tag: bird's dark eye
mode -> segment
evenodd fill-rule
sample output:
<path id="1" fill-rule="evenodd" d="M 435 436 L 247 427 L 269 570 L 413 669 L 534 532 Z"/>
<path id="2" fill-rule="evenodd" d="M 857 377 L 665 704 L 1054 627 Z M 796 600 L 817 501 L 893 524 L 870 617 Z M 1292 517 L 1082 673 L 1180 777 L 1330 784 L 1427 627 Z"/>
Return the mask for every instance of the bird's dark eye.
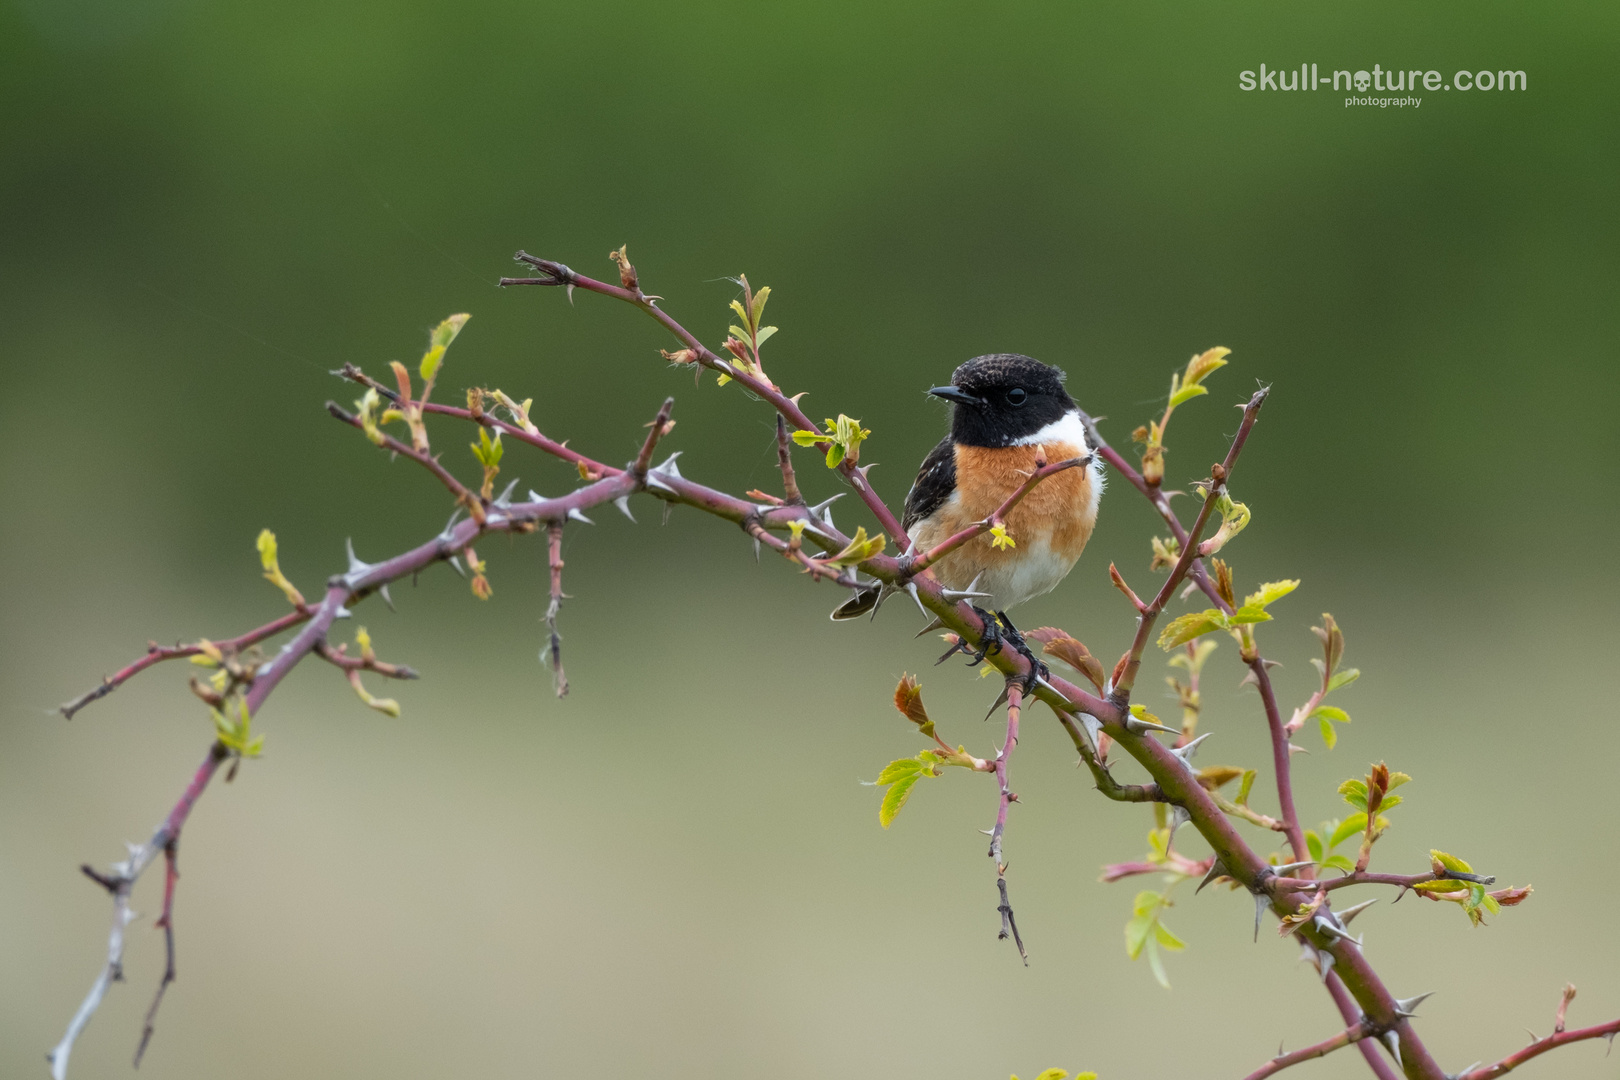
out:
<path id="1" fill-rule="evenodd" d="M 1028 396 L 1026 391 L 1022 388 L 1015 387 L 1008 391 L 1005 396 L 1008 403 L 1014 406 L 1020 406 L 1026 402 Z"/>

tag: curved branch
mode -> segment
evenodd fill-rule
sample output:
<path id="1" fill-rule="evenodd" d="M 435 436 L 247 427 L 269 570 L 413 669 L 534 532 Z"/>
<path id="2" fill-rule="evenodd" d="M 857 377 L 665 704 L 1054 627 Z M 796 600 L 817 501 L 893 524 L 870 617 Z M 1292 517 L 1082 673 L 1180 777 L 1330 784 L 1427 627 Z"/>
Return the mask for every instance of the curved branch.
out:
<path id="1" fill-rule="evenodd" d="M 1597 1038 L 1609 1039 L 1612 1048 L 1613 1041 L 1620 1032 L 1620 1018 L 1607 1023 L 1581 1029 L 1559 1031 L 1534 1041 L 1519 1051 L 1491 1065 L 1472 1069 L 1457 1075 L 1453 1080 L 1491 1080 L 1504 1075 L 1520 1065 L 1551 1050 L 1577 1042 Z"/>
<path id="2" fill-rule="evenodd" d="M 499 285 L 564 285 L 571 289 L 575 287 L 630 303 L 656 320 L 692 351 L 699 364 L 728 376 L 742 385 L 751 393 L 768 401 L 796 430 L 819 431 L 795 402 L 767 380 L 758 378 L 724 359 L 709 349 L 693 334 L 657 305 L 656 298 L 643 294 L 638 283 L 633 289 L 614 286 L 578 273 L 562 263 L 543 259 L 519 251 L 514 258 L 540 269 L 546 276 L 540 279 L 501 278 Z M 865 470 L 846 459 L 835 468 L 855 489 L 881 526 L 902 552 L 909 547 L 910 541 L 899 520 L 870 486 Z"/>

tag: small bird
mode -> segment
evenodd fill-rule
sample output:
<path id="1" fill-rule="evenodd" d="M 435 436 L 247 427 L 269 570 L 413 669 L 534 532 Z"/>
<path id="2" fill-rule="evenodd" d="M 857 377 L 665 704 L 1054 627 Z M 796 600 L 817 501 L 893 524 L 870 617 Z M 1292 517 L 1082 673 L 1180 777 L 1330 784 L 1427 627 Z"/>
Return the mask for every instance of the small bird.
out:
<path id="1" fill-rule="evenodd" d="M 1050 463 L 1088 456 L 1091 450 L 1079 412 L 1063 385 L 1066 376 L 1061 370 L 1019 354 L 990 354 L 971 359 L 956 369 L 949 384 L 928 392 L 955 405 L 950 432 L 926 457 L 905 502 L 903 524 L 913 543 L 913 553 L 923 553 L 968 526 L 987 519 L 1035 470 L 1038 456 Z M 1100 464 L 1093 454 L 1087 464 L 1050 475 L 1006 516 L 1005 527 L 1015 546 L 998 549 L 984 533 L 932 564 L 933 574 L 948 589 L 978 592 L 997 619 L 976 607 L 987 628 L 982 648 L 996 652 L 1004 629 L 1010 645 L 1029 654 L 1004 612 L 1022 602 L 1050 591 L 1068 575 L 1093 532 L 1104 482 Z M 874 610 L 883 597 L 882 587 L 875 585 L 860 591 L 831 614 L 834 620 L 855 618 Z"/>

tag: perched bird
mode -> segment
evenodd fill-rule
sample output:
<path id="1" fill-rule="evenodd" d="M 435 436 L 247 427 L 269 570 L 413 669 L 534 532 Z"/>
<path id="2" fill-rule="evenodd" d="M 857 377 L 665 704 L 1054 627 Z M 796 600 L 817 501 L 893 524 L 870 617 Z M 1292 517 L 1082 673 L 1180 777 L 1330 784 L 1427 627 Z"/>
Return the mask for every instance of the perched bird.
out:
<path id="1" fill-rule="evenodd" d="M 1091 451 L 1078 410 L 1064 388 L 1065 373 L 1021 354 L 993 354 L 973 358 L 956 369 L 949 384 L 928 391 L 954 404 L 951 432 L 927 455 L 905 500 L 903 523 L 917 553 L 925 552 L 954 534 L 989 517 L 1035 470 L 1038 455 L 1050 463 L 1087 456 Z M 1093 455 L 1088 464 L 1053 474 L 1027 494 L 1006 517 L 1005 528 L 1015 546 L 994 547 L 990 534 L 980 535 L 932 564 L 932 572 L 946 588 L 981 593 L 985 608 L 997 613 L 1001 627 L 980 608 L 986 627 L 984 647 L 994 651 L 1003 628 L 1020 652 L 1027 651 L 1004 612 L 1027 599 L 1050 592 L 1071 571 L 1092 533 L 1104 484 L 1100 464 Z M 858 592 L 831 615 L 836 620 L 855 618 L 874 610 L 882 598 L 882 588 L 876 585 Z"/>

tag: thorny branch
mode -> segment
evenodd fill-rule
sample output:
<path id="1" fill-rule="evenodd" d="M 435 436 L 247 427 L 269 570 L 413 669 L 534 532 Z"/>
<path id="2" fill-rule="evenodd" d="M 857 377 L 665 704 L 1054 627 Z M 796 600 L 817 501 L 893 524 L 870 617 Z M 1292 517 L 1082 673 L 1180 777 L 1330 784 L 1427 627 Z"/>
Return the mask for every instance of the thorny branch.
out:
<path id="1" fill-rule="evenodd" d="M 994 760 L 995 775 L 999 786 L 998 812 L 995 824 L 990 832 L 991 839 L 988 854 L 996 867 L 998 888 L 1001 902 L 998 908 L 1002 918 L 1002 929 L 998 935 L 1000 939 L 1013 938 L 1024 965 L 1028 966 L 1028 956 L 1016 924 L 1014 913 L 1009 901 L 1005 873 L 1008 865 L 1003 858 L 1001 844 L 1005 829 L 1009 806 L 1018 800 L 1016 794 L 1010 790 L 1008 772 L 1011 753 L 1018 741 L 1022 695 L 1021 686 L 1010 680 L 1006 686 L 1007 700 L 1006 712 L 1007 723 L 1004 743 Z"/>
<path id="2" fill-rule="evenodd" d="M 1554 1031 L 1545 1037 L 1533 1038 L 1529 1045 L 1491 1065 L 1481 1067 L 1477 1064 L 1456 1075 L 1455 1080 L 1493 1080 L 1508 1073 L 1520 1065 L 1551 1050 L 1580 1041 L 1601 1038 L 1607 1039 L 1611 1052 L 1616 1035 L 1620 1035 L 1620 1019 L 1582 1029 L 1566 1030 L 1565 1016 L 1569 1003 L 1575 996 L 1575 987 L 1569 984 L 1565 989 L 1556 1015 Z"/>
<path id="3" fill-rule="evenodd" d="M 1371 1032 L 1364 1023 L 1358 1022 L 1345 1030 L 1323 1041 L 1290 1053 L 1282 1053 L 1249 1075 L 1245 1080 L 1262 1080 L 1290 1066 L 1322 1057 L 1333 1051 L 1347 1046 L 1366 1038 Z"/>
<path id="4" fill-rule="evenodd" d="M 586 521 L 582 511 L 611 501 L 629 516 L 628 497 L 639 492 L 716 515 L 820 577 L 855 587 L 855 569 L 892 588 L 907 587 L 918 604 L 964 641 L 978 643 L 984 628 L 971 608 L 921 571 L 943 551 L 907 558 L 910 540 L 852 455 L 837 462 L 835 471 L 856 490 L 898 554 L 852 559 L 844 567 L 803 550 L 800 537 L 826 554 L 847 549 L 852 539 L 835 528 L 825 507 L 805 507 L 788 455 L 788 434 L 819 431 L 769 377 L 739 341 L 728 342 L 732 361 L 707 348 L 644 293 L 623 249 L 616 253 L 620 287 L 578 274 L 559 262 L 518 254 L 540 277 L 502 279 L 502 283 L 580 288 L 629 303 L 655 319 L 684 346 L 667 358 L 722 373 L 770 404 L 778 415 L 778 447 L 785 497 L 739 498 L 682 478 L 672 459 L 653 467 L 654 448 L 669 429 L 669 401 L 660 411 L 637 458 L 622 469 L 592 459 L 539 432 L 523 409 L 504 421 L 474 393 L 467 408 L 420 401 L 406 403 L 413 411 L 468 421 L 576 465 L 585 484 L 565 497 L 517 503 L 488 497 L 489 467 L 483 493 L 464 486 L 435 458 L 386 435 L 372 441 L 429 469 L 471 516 L 415 548 L 373 566 L 352 559 L 348 573 L 331 578 L 319 605 L 304 605 L 235 639 L 166 648 L 158 646 L 61 710 L 67 717 L 160 661 L 198 655 L 210 647 L 231 658 L 284 631 L 302 627 L 272 660 L 248 672 L 245 705 L 255 715 L 282 678 L 311 652 L 355 675 L 362 668 L 404 678 L 410 669 L 350 656 L 325 640 L 333 621 L 388 584 L 455 557 L 487 533 L 547 530 L 552 585 L 547 632 L 560 692 L 564 687 L 554 616 L 561 600 L 560 535 L 567 520 Z M 1320 883 L 1312 879 L 1291 789 L 1288 740 L 1264 661 L 1257 652 L 1243 657 L 1261 694 L 1271 732 L 1281 819 L 1264 822 L 1288 834 L 1297 864 L 1275 869 L 1238 834 L 1230 816 L 1232 804 L 1205 788 L 1190 764 L 1192 745 L 1171 749 L 1150 736 L 1154 726 L 1135 721 L 1128 699 L 1153 625 L 1183 581 L 1191 581 L 1228 615 L 1233 609 L 1206 572 L 1200 538 L 1267 397 L 1263 389 L 1243 407 L 1243 420 L 1223 462 L 1212 471 L 1209 493 L 1191 530 L 1182 525 L 1157 482 L 1146 482 L 1085 420 L 1092 447 L 1156 507 L 1181 547 L 1170 577 L 1149 604 L 1129 592 L 1138 617 L 1137 633 L 1105 696 L 1052 674 L 1034 680 L 1031 694 L 1051 707 L 1102 792 L 1113 801 L 1168 803 L 1174 825 L 1189 821 L 1212 848 L 1208 873 L 1228 877 L 1255 895 L 1258 913 L 1269 905 L 1302 944 L 1350 1027 L 1317 1050 L 1357 1043 L 1377 1077 L 1392 1080 L 1395 1074 L 1359 1030 L 1384 1045 L 1407 1078 L 1444 1079 L 1408 1021 L 1416 999 L 1396 1000 L 1343 927 L 1354 911 L 1334 914 L 1327 894 L 1346 883 L 1414 884 L 1425 879 L 1366 874 Z M 149 841 L 105 874 L 85 869 L 113 895 L 114 907 L 107 961 L 52 1057 L 53 1074 L 62 1080 L 74 1042 L 121 971 L 130 890 L 160 850 L 171 858 L 192 806 L 232 750 L 217 740 L 181 797 Z M 985 658 L 1007 679 L 1007 738 L 992 766 L 1001 790 L 990 852 L 997 866 L 1003 930 L 1025 955 L 1007 895 L 1000 845 L 1011 801 L 1006 765 L 1017 739 L 1030 661 L 1005 648 Z M 1555 1033 L 1486 1069 L 1466 1073 L 1467 1080 L 1486 1080 L 1558 1045 L 1620 1031 L 1620 1019 L 1607 1026 Z M 1150 784 L 1115 783 L 1098 745 L 1109 739 L 1149 772 Z M 348 364 L 338 374 L 398 404 L 402 395 Z M 1002 513 L 1046 474 L 1083 463 L 1083 459 L 1041 467 L 1006 503 Z M 166 886 L 163 928 L 172 934 L 173 873 Z M 331 404 L 332 415 L 363 430 L 365 421 Z M 152 1013 L 173 975 L 172 961 L 156 994 Z"/>

